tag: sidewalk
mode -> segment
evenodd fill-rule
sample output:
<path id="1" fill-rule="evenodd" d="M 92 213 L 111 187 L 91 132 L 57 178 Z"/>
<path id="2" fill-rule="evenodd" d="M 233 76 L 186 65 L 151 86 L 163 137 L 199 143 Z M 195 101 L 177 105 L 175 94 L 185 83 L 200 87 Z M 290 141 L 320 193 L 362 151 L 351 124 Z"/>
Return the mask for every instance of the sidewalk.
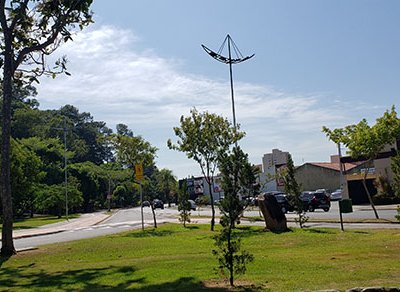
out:
<path id="1" fill-rule="evenodd" d="M 13 238 L 16 239 L 28 237 L 59 233 L 64 231 L 82 227 L 87 227 L 95 225 L 100 223 L 112 215 L 102 212 L 96 212 L 94 213 L 83 214 L 78 218 L 70 219 L 70 220 L 41 226 L 37 228 L 27 229 L 13 230 Z"/>

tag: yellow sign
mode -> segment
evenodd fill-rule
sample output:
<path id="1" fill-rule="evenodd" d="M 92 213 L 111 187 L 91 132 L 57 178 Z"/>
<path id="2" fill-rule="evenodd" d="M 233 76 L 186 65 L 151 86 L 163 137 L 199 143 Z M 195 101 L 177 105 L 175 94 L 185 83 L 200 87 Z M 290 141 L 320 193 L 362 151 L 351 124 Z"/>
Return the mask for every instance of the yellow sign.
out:
<path id="1" fill-rule="evenodd" d="M 135 167 L 135 176 L 136 180 L 140 180 L 139 181 L 143 179 L 143 168 L 142 164 L 136 164 Z"/>

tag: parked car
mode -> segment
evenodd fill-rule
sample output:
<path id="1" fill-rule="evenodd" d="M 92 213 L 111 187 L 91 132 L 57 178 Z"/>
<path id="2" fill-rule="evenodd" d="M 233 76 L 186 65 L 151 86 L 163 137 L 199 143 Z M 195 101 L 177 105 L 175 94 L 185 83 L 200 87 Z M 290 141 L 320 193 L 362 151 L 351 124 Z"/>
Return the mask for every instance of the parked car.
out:
<path id="1" fill-rule="evenodd" d="M 208 196 L 202 195 L 203 196 L 198 196 L 195 200 L 196 205 L 208 205 L 210 204 L 210 200 Z"/>
<path id="2" fill-rule="evenodd" d="M 162 201 L 158 199 L 154 199 L 152 203 L 153 205 L 153 207 L 154 209 L 159 208 L 164 209 L 164 205 L 163 201 Z"/>
<path id="3" fill-rule="evenodd" d="M 196 210 L 197 206 L 195 202 L 196 201 L 190 200 L 187 201 L 190 203 L 190 209 L 192 210 Z"/>
<path id="4" fill-rule="evenodd" d="M 142 204 L 143 207 L 150 207 L 150 202 L 148 201 L 143 201 Z"/>
<path id="5" fill-rule="evenodd" d="M 278 203 L 281 207 L 283 213 L 291 212 L 294 211 L 294 208 L 290 203 L 286 195 L 282 193 L 280 194 L 276 194 L 275 197 Z"/>
<path id="6" fill-rule="evenodd" d="M 197 206 L 195 202 L 195 201 L 189 199 L 187 202 L 188 202 L 188 206 L 190 209 L 191 210 L 196 210 Z M 181 211 L 182 207 L 181 209 L 181 205 L 178 206 L 178 211 Z"/>
<path id="7" fill-rule="evenodd" d="M 313 193 L 313 197 L 309 203 L 308 209 L 311 213 L 312 212 L 316 209 L 322 209 L 326 212 L 328 212 L 330 208 L 331 205 L 330 198 L 325 192 L 317 192 L 317 191 Z"/>
<path id="8" fill-rule="evenodd" d="M 314 196 L 314 192 L 308 191 L 303 191 L 300 196 L 301 201 L 302 199 L 303 205 L 303 209 L 304 211 L 308 211 L 309 209 L 310 203 Z"/>
<path id="9" fill-rule="evenodd" d="M 341 200 L 342 198 L 342 189 L 339 189 L 335 190 L 335 191 L 331 193 L 330 198 L 332 201 Z"/>

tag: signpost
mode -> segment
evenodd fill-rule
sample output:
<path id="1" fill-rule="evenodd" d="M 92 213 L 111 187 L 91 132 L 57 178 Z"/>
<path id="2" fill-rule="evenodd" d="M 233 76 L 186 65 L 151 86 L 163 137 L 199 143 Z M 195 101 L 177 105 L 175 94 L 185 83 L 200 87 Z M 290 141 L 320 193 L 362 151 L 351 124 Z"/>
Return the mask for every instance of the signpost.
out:
<path id="1" fill-rule="evenodd" d="M 140 195 L 141 213 L 142 231 L 144 231 L 144 224 L 143 207 L 143 199 L 142 184 L 142 180 L 144 176 L 143 173 L 143 165 L 141 164 L 135 164 L 135 177 L 138 182 L 139 180 L 140 190 Z"/>

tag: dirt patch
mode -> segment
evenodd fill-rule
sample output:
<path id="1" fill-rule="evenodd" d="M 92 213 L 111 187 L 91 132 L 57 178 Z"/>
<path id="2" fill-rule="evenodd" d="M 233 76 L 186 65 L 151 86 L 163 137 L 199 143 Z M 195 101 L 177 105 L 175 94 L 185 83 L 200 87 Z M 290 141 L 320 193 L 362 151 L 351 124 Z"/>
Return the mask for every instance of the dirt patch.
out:
<path id="1" fill-rule="evenodd" d="M 230 286 L 229 281 L 225 280 L 209 280 L 203 282 L 205 288 L 218 288 L 227 291 L 263 291 L 267 290 L 268 286 L 266 285 L 257 285 L 249 281 L 237 280 L 236 279 L 234 287 Z"/>

